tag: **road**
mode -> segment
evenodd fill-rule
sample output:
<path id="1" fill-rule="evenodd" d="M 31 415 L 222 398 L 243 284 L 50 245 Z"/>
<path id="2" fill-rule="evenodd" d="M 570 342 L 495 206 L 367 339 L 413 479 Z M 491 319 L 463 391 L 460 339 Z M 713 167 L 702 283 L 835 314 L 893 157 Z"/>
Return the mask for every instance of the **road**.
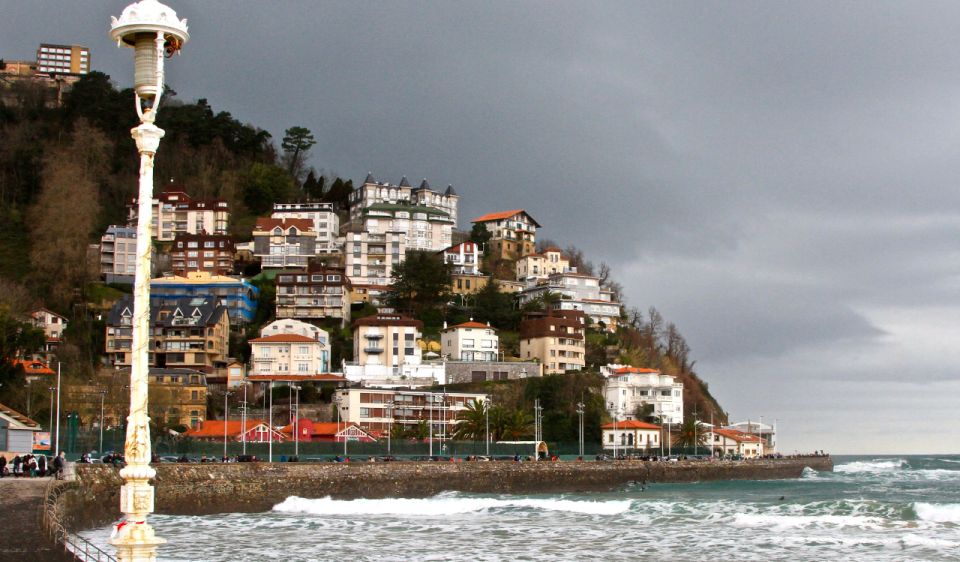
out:
<path id="1" fill-rule="evenodd" d="M 54 546 L 42 531 L 40 521 L 42 509 L 43 495 L 50 478 L 17 479 L 10 477 L 0 478 L 0 511 L 2 518 L 0 525 L 0 561 L 14 560 L 65 561 L 74 559 Z"/>

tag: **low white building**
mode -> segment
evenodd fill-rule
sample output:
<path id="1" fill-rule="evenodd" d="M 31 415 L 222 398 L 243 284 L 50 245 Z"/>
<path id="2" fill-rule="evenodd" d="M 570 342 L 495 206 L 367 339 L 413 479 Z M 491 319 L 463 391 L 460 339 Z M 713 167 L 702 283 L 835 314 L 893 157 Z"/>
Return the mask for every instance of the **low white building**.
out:
<path id="1" fill-rule="evenodd" d="M 662 427 L 657 425 L 635 420 L 624 420 L 601 425 L 602 433 L 603 448 L 622 450 L 626 453 L 639 451 L 644 452 L 652 452 L 655 448 L 658 453 L 662 442 Z"/>
<path id="2" fill-rule="evenodd" d="M 765 454 L 763 443 L 759 437 L 733 429 L 719 428 L 704 426 L 705 444 L 710 450 L 714 456 L 729 456 L 738 455 L 744 458 L 755 458 Z"/>
<path id="3" fill-rule="evenodd" d="M 601 367 L 601 374 L 606 378 L 604 386 L 604 397 L 608 412 L 611 416 L 619 414 L 627 420 L 637 419 L 637 411 L 645 406 L 652 406 L 652 411 L 647 415 L 659 418 L 662 423 L 678 424 L 683 422 L 683 384 L 676 381 L 675 377 L 666 375 L 655 369 L 648 369 L 614 364 Z"/>
<path id="4" fill-rule="evenodd" d="M 465 241 L 465 242 L 449 247 L 441 251 L 445 263 L 450 264 L 451 268 L 453 274 L 468 275 L 480 275 L 479 269 L 483 253 L 482 248 L 479 244 L 471 241 Z"/>
<path id="5" fill-rule="evenodd" d="M 468 361 L 496 361 L 499 351 L 499 337 L 496 330 L 489 325 L 471 321 L 445 328 L 441 332 L 441 352 L 443 356 L 451 360 Z"/>
<path id="6" fill-rule="evenodd" d="M 34 447 L 34 434 L 41 429 L 39 423 L 16 411 L 0 403 L 0 454 L 6 453 L 22 454 L 32 452 Z"/>
<path id="7" fill-rule="evenodd" d="M 474 401 L 485 402 L 489 395 L 474 393 L 452 393 L 364 388 L 338 389 L 334 395 L 334 401 L 341 420 L 355 423 L 365 430 L 378 435 L 385 435 L 395 424 L 409 429 L 423 422 L 432 428 L 433 439 L 440 441 L 450 439 L 453 427 L 458 421 L 458 414 L 467 409 L 467 405 Z"/>
<path id="8" fill-rule="evenodd" d="M 248 376 L 275 375 L 307 376 L 329 372 L 330 366 L 329 362 L 330 352 L 329 336 L 326 331 L 306 323 L 290 319 L 282 319 L 267 325 L 261 331 L 261 337 L 250 340 L 251 350 L 251 368 Z"/>

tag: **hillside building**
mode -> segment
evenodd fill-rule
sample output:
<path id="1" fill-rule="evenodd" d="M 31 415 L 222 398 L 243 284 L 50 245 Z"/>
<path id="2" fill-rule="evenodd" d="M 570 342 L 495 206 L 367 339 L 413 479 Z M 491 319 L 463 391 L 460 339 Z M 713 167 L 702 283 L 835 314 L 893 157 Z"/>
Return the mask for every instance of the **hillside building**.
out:
<path id="1" fill-rule="evenodd" d="M 583 312 L 574 310 L 549 310 L 545 313 L 528 314 L 521 322 L 520 331 L 520 352 L 522 360 L 537 360 L 544 365 L 544 374 L 555 374 L 582 370 L 585 365 L 585 329 Z"/>
<path id="2" fill-rule="evenodd" d="M 350 295 L 351 283 L 342 267 L 329 267 L 313 263 L 304 271 L 279 273 L 276 277 L 276 318 L 290 318 L 312 322 L 317 322 L 329 319 L 339 320 L 342 326 L 350 321 Z"/>
<path id="3" fill-rule="evenodd" d="M 608 365 L 601 368 L 601 374 L 606 378 L 603 391 L 607 411 L 611 416 L 618 415 L 621 419 L 645 421 L 643 417 L 658 418 L 663 423 L 679 424 L 683 422 L 683 383 L 677 382 L 676 377 L 664 374 L 657 370 L 620 365 Z M 646 410 L 646 416 L 639 415 Z"/>
<path id="4" fill-rule="evenodd" d="M 217 234 L 208 234 L 205 232 L 197 234 L 180 233 L 176 235 L 170 250 L 173 276 L 186 277 L 188 273 L 202 271 L 214 276 L 231 275 L 234 271 L 235 250 L 233 238 L 227 235 Z"/>
<path id="5" fill-rule="evenodd" d="M 316 239 L 315 250 L 317 254 L 326 254 L 331 255 L 341 253 L 343 241 L 339 237 L 340 224 L 338 215 L 335 211 L 332 203 L 310 202 L 303 203 L 275 203 L 271 217 L 277 219 L 307 219 L 312 221 Z"/>
<path id="6" fill-rule="evenodd" d="M 152 236 L 157 240 L 163 242 L 173 242 L 177 234 L 198 234 L 203 233 L 228 235 L 230 214 L 228 202 L 220 199 L 202 200 L 193 200 L 180 186 L 169 186 L 152 200 Z M 128 226 L 135 226 L 138 218 L 139 208 L 137 200 L 133 198 L 128 206 Z"/>
<path id="7" fill-rule="evenodd" d="M 204 271 L 194 271 L 182 276 L 168 276 L 152 279 L 150 283 L 150 292 L 151 306 L 164 305 L 186 297 L 216 300 L 227 309 L 232 324 L 237 329 L 252 321 L 256 313 L 259 289 L 243 278 L 211 274 Z"/>
<path id="8" fill-rule="evenodd" d="M 499 260 L 517 260 L 523 256 L 535 253 L 536 235 L 536 229 L 541 226 L 525 211 L 521 209 L 490 213 L 474 219 L 472 223 L 482 225 L 491 235 L 489 243 L 489 254 L 492 259 Z"/>
<path id="9" fill-rule="evenodd" d="M 311 219 L 285 218 L 267 218 L 258 218 L 253 231 L 254 256 L 260 260 L 262 268 L 307 268 L 310 259 L 317 256 L 316 247 L 316 233 Z"/>

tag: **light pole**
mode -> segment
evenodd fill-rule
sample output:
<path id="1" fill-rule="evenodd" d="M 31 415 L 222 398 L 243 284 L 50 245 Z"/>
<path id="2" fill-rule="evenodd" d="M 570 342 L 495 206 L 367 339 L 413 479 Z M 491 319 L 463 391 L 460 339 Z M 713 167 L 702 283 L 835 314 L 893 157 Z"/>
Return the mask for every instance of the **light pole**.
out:
<path id="1" fill-rule="evenodd" d="M 224 391 L 224 426 L 223 449 L 223 461 L 221 462 L 226 462 L 227 458 L 227 439 L 228 433 L 227 428 L 229 420 L 229 414 L 228 397 L 234 393 L 230 391 Z"/>
<path id="2" fill-rule="evenodd" d="M 268 424 L 268 435 L 269 439 L 268 450 L 268 462 L 272 463 L 273 435 L 272 399 L 273 381 L 271 380 L 268 384 L 269 402 L 267 426 Z"/>
<path id="3" fill-rule="evenodd" d="M 428 435 L 429 451 L 429 455 L 432 461 L 433 451 L 433 392 L 428 393 L 429 401 L 429 418 Z"/>
<path id="4" fill-rule="evenodd" d="M 50 392 L 49 422 L 48 429 L 50 433 L 51 439 L 51 444 L 53 437 L 53 427 L 54 405 L 54 394 L 56 387 L 52 386 L 47 388 Z"/>
<path id="5" fill-rule="evenodd" d="M 584 407 L 584 403 L 579 402 L 576 404 L 577 408 L 576 411 L 579 417 L 579 456 L 582 458 L 584 454 L 584 415 L 585 411 Z"/>
<path id="6" fill-rule="evenodd" d="M 387 410 L 388 414 L 388 430 L 387 434 L 388 442 L 388 456 L 392 454 L 391 447 L 392 428 L 394 407 L 394 402 L 388 402 L 384 405 Z"/>
<path id="7" fill-rule="evenodd" d="M 489 421 L 489 417 L 490 411 L 492 404 L 492 399 L 488 398 L 487 399 L 484 404 L 485 408 L 486 441 L 486 455 L 489 459 L 490 453 L 490 440 Z"/>
<path id="8" fill-rule="evenodd" d="M 100 389 L 98 392 L 100 396 L 100 406 L 99 439 L 99 447 L 98 452 L 101 456 L 103 453 L 103 436 L 104 414 L 104 398 L 106 393 L 106 389 Z"/>
<path id="9" fill-rule="evenodd" d="M 295 393 L 295 411 L 293 419 L 294 432 L 295 436 L 295 457 L 298 457 L 299 429 L 299 392 L 302 388 L 298 385 L 291 385 L 290 387 Z"/>
<path id="10" fill-rule="evenodd" d="M 247 397 L 247 388 L 251 382 L 247 381 L 243 381 L 242 383 L 244 394 L 241 410 L 241 429 L 242 451 L 243 455 L 246 455 L 246 444 L 247 422 L 247 410 L 248 406 Z"/>
<path id="11" fill-rule="evenodd" d="M 130 412 L 128 419 L 124 452 L 127 465 L 119 472 L 124 481 L 120 496 L 121 510 L 125 515 L 125 521 L 115 527 L 116 533 L 111 543 L 116 546 L 118 559 L 123 562 L 155 561 L 157 545 L 166 542 L 155 535 L 154 530 L 145 520 L 154 508 L 154 489 L 148 481 L 155 476 L 155 470 L 150 467 L 151 451 L 148 411 L 149 333 L 150 314 L 149 291 L 152 238 L 152 203 L 154 158 L 164 131 L 154 125 L 163 89 L 163 70 L 164 54 L 175 54 L 189 38 L 186 21 L 178 19 L 174 10 L 154 0 L 142 0 L 126 7 L 119 19 L 112 18 L 110 36 L 121 46 L 126 45 L 135 48 L 135 107 L 141 123 L 131 131 L 140 156 L 134 304 L 133 332 L 130 383 Z"/>
<path id="12" fill-rule="evenodd" d="M 60 426 L 61 388 L 61 363 L 58 361 L 56 392 L 56 435 L 54 455 L 55 457 L 59 455 Z"/>

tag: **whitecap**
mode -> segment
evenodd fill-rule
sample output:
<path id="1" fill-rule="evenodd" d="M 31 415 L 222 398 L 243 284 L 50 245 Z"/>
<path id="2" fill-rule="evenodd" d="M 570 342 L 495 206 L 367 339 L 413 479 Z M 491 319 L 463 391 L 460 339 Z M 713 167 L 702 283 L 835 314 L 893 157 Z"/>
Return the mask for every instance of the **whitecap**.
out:
<path id="1" fill-rule="evenodd" d="M 918 518 L 927 521 L 943 523 L 960 523 L 960 504 L 937 504 L 917 502 L 913 506 Z"/>
<path id="2" fill-rule="evenodd" d="M 444 516 L 497 509 L 520 508 L 545 511 L 558 511 L 594 515 L 615 515 L 629 511 L 632 502 L 628 500 L 604 501 L 578 501 L 559 499 L 507 499 L 442 495 L 430 498 L 416 499 L 412 498 L 337 500 L 328 497 L 317 499 L 310 499 L 292 496 L 273 507 L 273 511 L 284 513 L 305 513 L 313 515 L 395 515 L 418 516 Z"/>
<path id="3" fill-rule="evenodd" d="M 839 464 L 834 467 L 834 472 L 843 474 L 864 473 L 878 473 L 899 471 L 909 466 L 907 462 L 903 459 L 875 459 L 870 461 L 856 461 L 847 463 Z"/>

